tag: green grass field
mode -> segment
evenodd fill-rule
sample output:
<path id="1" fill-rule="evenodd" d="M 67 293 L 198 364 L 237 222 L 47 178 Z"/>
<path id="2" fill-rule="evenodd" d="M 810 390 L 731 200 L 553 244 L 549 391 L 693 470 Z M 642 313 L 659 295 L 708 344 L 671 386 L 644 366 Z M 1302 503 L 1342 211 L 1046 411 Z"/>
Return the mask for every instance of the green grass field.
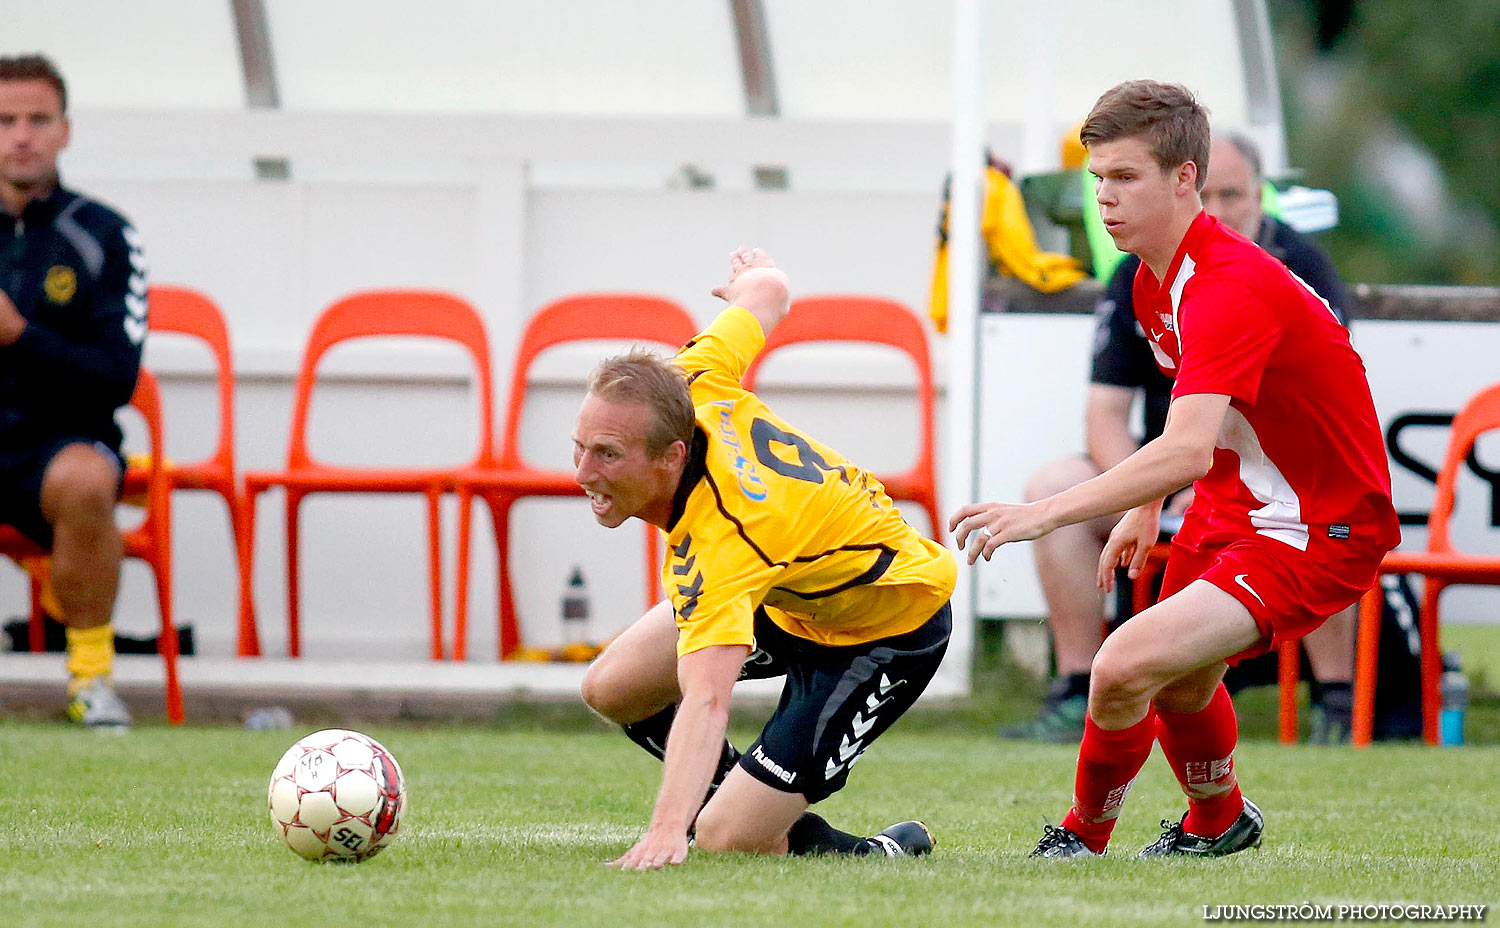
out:
<path id="1" fill-rule="evenodd" d="M 670 872 L 622 875 L 602 865 L 629 845 L 648 817 L 660 767 L 617 733 L 572 711 L 557 710 L 486 726 L 376 726 L 365 728 L 395 753 L 410 780 L 404 831 L 385 853 L 357 866 L 308 864 L 280 845 L 267 822 L 265 782 L 282 751 L 307 730 L 251 733 L 234 728 L 141 726 L 124 738 L 97 736 L 54 724 L 0 721 L 0 924 L 7 926 L 342 925 L 708 926 L 727 925 L 870 926 L 1069 925 L 1097 919 L 1109 925 L 1202 924 L 1205 904 L 1496 903 L 1500 858 L 1488 813 L 1500 791 L 1500 747 L 1379 746 L 1366 752 L 1245 742 L 1239 752 L 1242 784 L 1267 814 L 1263 849 L 1219 861 L 1143 862 L 1130 857 L 1157 835 L 1157 819 L 1181 814 L 1181 796 L 1159 754 L 1149 763 L 1130 798 L 1109 859 L 1061 865 L 1025 859 L 1045 817 L 1055 821 L 1065 810 L 1071 786 L 1073 748 L 1004 744 L 952 713 L 918 712 L 876 744 L 845 791 L 819 807 L 835 823 L 867 834 L 901 818 L 922 817 L 939 837 L 937 853 L 921 860 L 767 859 L 697 856 Z M 754 730 L 737 723 L 736 737 L 746 742 Z"/>

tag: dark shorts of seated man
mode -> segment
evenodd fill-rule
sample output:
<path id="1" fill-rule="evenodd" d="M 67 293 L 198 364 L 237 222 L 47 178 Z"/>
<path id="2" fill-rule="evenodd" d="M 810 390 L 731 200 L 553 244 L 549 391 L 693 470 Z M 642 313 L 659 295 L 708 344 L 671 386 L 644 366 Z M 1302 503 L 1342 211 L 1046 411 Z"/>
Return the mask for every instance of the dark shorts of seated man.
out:
<path id="1" fill-rule="evenodd" d="M 74 444 L 90 445 L 96 452 L 115 463 L 118 474 L 116 493 L 118 497 L 125 476 L 125 461 L 119 449 L 91 438 L 77 435 L 64 435 L 50 439 L 44 439 L 24 447 L 8 448 L 0 452 L 0 524 L 11 525 L 42 549 L 51 550 L 53 538 L 52 527 L 43 514 L 41 506 L 42 489 L 47 469 L 55 457 L 65 448 Z"/>

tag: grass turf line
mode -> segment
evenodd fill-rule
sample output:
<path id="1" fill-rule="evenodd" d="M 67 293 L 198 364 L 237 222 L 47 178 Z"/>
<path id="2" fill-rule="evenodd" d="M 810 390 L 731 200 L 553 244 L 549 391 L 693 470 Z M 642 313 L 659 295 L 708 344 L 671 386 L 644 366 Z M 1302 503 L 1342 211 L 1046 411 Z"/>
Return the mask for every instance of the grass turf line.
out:
<path id="1" fill-rule="evenodd" d="M 465 726 L 371 727 L 400 760 L 409 779 L 410 805 L 403 833 L 386 852 L 356 867 L 305 863 L 275 841 L 265 808 L 265 783 L 277 758 L 301 732 L 246 732 L 231 728 L 142 726 L 125 738 L 104 738 L 55 725 L 0 722 L 0 919 L 6 926 L 328 925 L 354 921 L 390 925 L 671 926 L 782 923 L 791 915 L 799 926 L 1074 924 L 1094 918 L 1111 925 L 1202 924 L 1202 905 L 1362 902 L 1493 903 L 1499 857 L 1487 818 L 1474 813 L 1500 791 L 1500 748 L 1433 749 L 1381 745 L 1369 751 L 1247 743 L 1239 749 L 1242 783 L 1268 816 L 1265 848 L 1222 861 L 1142 862 L 1130 858 L 1157 835 L 1156 820 L 1180 816 L 1183 798 L 1159 754 L 1151 759 L 1128 803 L 1109 859 L 1060 865 L 1025 859 L 1044 818 L 1059 819 L 1071 788 L 1073 748 L 999 743 L 987 735 L 923 727 L 920 716 L 883 738 L 861 763 L 848 789 L 819 807 L 834 824 L 867 833 L 906 817 L 923 817 L 939 837 L 938 853 L 924 860 L 779 860 L 693 854 L 686 866 L 661 874 L 620 874 L 601 866 L 626 848 L 646 822 L 659 778 L 659 765 L 602 724 L 562 732 Z"/>

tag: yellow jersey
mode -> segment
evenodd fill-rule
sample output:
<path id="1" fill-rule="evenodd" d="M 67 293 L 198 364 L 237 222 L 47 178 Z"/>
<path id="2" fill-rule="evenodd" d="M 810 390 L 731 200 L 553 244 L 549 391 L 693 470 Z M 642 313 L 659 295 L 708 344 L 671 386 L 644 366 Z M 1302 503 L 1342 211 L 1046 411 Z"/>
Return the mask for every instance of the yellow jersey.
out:
<path id="1" fill-rule="evenodd" d="M 748 310 L 732 306 L 678 353 L 676 362 L 688 376 L 698 429 L 674 503 L 662 580 L 677 615 L 679 656 L 715 645 L 754 645 L 754 613 L 763 606 L 771 620 L 791 635 L 829 646 L 855 645 L 911 631 L 925 623 L 950 598 L 956 579 L 956 562 L 950 551 L 922 536 L 906 523 L 878 480 L 778 417 L 755 395 L 741 386 L 741 377 L 766 340 L 759 322 Z"/>

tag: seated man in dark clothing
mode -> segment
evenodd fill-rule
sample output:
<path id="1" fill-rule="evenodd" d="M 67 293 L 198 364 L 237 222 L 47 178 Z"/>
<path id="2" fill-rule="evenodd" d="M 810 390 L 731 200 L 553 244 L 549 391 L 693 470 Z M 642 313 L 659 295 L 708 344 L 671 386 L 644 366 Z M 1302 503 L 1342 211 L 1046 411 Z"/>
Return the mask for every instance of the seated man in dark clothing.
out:
<path id="1" fill-rule="evenodd" d="M 0 354 L 0 520 L 51 552 L 51 586 L 67 637 L 70 717 L 96 731 L 127 730 L 131 714 L 110 685 L 114 647 L 111 623 L 124 544 L 113 517 L 125 469 L 115 412 L 130 400 L 138 375 L 147 322 L 147 268 L 136 231 L 117 211 L 60 185 L 56 163 L 70 136 L 64 80 L 47 58 L 28 55 L 0 58 Z"/>

